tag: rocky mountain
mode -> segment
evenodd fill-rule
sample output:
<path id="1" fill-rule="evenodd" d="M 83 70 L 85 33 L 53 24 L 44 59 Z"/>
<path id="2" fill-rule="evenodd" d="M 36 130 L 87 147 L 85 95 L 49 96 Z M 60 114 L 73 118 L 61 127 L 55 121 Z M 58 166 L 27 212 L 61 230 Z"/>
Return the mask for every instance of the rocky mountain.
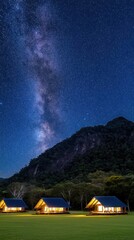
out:
<path id="1" fill-rule="evenodd" d="M 87 127 L 83 128 L 79 131 L 69 138 L 59 143 L 50 149 L 49 149 L 36 158 L 30 161 L 29 165 L 21 170 L 21 171 L 10 178 L 9 181 L 28 181 L 32 183 L 49 185 L 50 186 L 58 182 L 66 180 L 71 180 L 78 181 L 85 180 L 88 174 L 97 170 L 110 171 L 119 173 L 126 174 L 134 172 L 134 123 L 122 117 L 119 117 L 109 122 L 104 126 Z"/>

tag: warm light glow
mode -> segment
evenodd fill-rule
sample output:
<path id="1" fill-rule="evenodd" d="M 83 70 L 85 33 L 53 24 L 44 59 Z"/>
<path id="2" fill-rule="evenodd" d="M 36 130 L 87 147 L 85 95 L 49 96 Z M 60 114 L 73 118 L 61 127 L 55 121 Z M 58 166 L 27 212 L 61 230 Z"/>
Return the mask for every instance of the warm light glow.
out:
<path id="1" fill-rule="evenodd" d="M 20 207 L 12 207 L 8 208 L 6 205 L 3 210 L 3 212 L 15 212 L 22 211 L 22 208 Z"/>
<path id="2" fill-rule="evenodd" d="M 44 212 L 49 213 L 49 212 L 53 213 L 62 212 L 64 211 L 64 208 L 58 208 L 52 207 L 48 208 L 50 207 L 45 207 L 44 210 Z"/>
<path id="3" fill-rule="evenodd" d="M 102 206 L 98 206 L 98 211 L 101 211 L 102 213 L 103 209 L 103 206 L 101 205 Z"/>

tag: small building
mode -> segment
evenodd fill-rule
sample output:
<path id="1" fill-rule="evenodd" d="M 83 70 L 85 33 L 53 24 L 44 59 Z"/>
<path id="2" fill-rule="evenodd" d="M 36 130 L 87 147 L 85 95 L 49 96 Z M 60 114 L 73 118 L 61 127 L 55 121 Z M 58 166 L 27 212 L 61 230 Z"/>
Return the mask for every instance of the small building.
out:
<path id="1" fill-rule="evenodd" d="M 28 208 L 24 201 L 22 199 L 14 198 L 5 198 L 1 201 L 0 202 L 0 212 L 6 213 L 13 212 L 22 212 L 26 211 L 27 207 Z"/>
<path id="2" fill-rule="evenodd" d="M 89 209 L 90 209 L 91 213 L 94 214 L 125 214 L 127 213 L 126 210 L 127 205 L 125 204 L 116 197 L 114 196 L 95 196 L 95 197 L 91 199 L 91 201 L 87 204 L 86 208 Z"/>
<path id="3" fill-rule="evenodd" d="M 68 213 L 69 211 L 69 206 L 68 202 L 67 202 L 62 198 L 50 198 L 44 197 L 46 198 L 41 198 L 36 205 L 34 209 L 36 209 L 36 212 L 41 214 L 45 214 L 60 213 Z"/>

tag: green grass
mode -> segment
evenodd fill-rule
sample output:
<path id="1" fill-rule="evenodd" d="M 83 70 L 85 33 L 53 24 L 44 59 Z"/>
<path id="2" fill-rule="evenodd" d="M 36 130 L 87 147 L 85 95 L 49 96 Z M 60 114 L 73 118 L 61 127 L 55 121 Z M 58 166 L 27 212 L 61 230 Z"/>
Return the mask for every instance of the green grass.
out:
<path id="1" fill-rule="evenodd" d="M 75 213 L 67 215 L 46 215 L 48 216 L 40 215 L 33 215 L 29 213 L 22 214 L 0 214 L 0 240 L 61 240 L 105 240 L 129 240 L 133 239 L 134 233 L 134 214 L 132 214 L 121 216 L 87 216 L 82 213 Z"/>

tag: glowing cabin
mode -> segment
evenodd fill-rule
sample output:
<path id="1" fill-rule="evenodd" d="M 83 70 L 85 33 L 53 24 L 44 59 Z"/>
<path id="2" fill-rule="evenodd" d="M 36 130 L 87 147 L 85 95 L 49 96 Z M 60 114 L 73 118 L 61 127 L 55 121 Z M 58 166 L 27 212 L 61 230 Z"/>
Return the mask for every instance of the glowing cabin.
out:
<path id="1" fill-rule="evenodd" d="M 60 213 L 68 213 L 69 211 L 69 204 L 62 198 L 41 198 L 37 204 L 36 205 L 34 209 L 36 209 L 36 212 L 41 214 L 45 214 Z"/>
<path id="2" fill-rule="evenodd" d="M 125 204 L 116 197 L 114 196 L 96 196 L 87 204 L 86 208 L 90 210 L 92 214 L 124 214 L 128 213 L 126 211 L 126 206 L 127 208 L 126 204 Z"/>
<path id="3" fill-rule="evenodd" d="M 22 199 L 12 198 L 5 198 L 1 201 L 0 202 L 0 212 L 6 213 L 7 211 L 7 213 L 14 212 L 23 212 L 28 208 L 24 201 Z"/>

